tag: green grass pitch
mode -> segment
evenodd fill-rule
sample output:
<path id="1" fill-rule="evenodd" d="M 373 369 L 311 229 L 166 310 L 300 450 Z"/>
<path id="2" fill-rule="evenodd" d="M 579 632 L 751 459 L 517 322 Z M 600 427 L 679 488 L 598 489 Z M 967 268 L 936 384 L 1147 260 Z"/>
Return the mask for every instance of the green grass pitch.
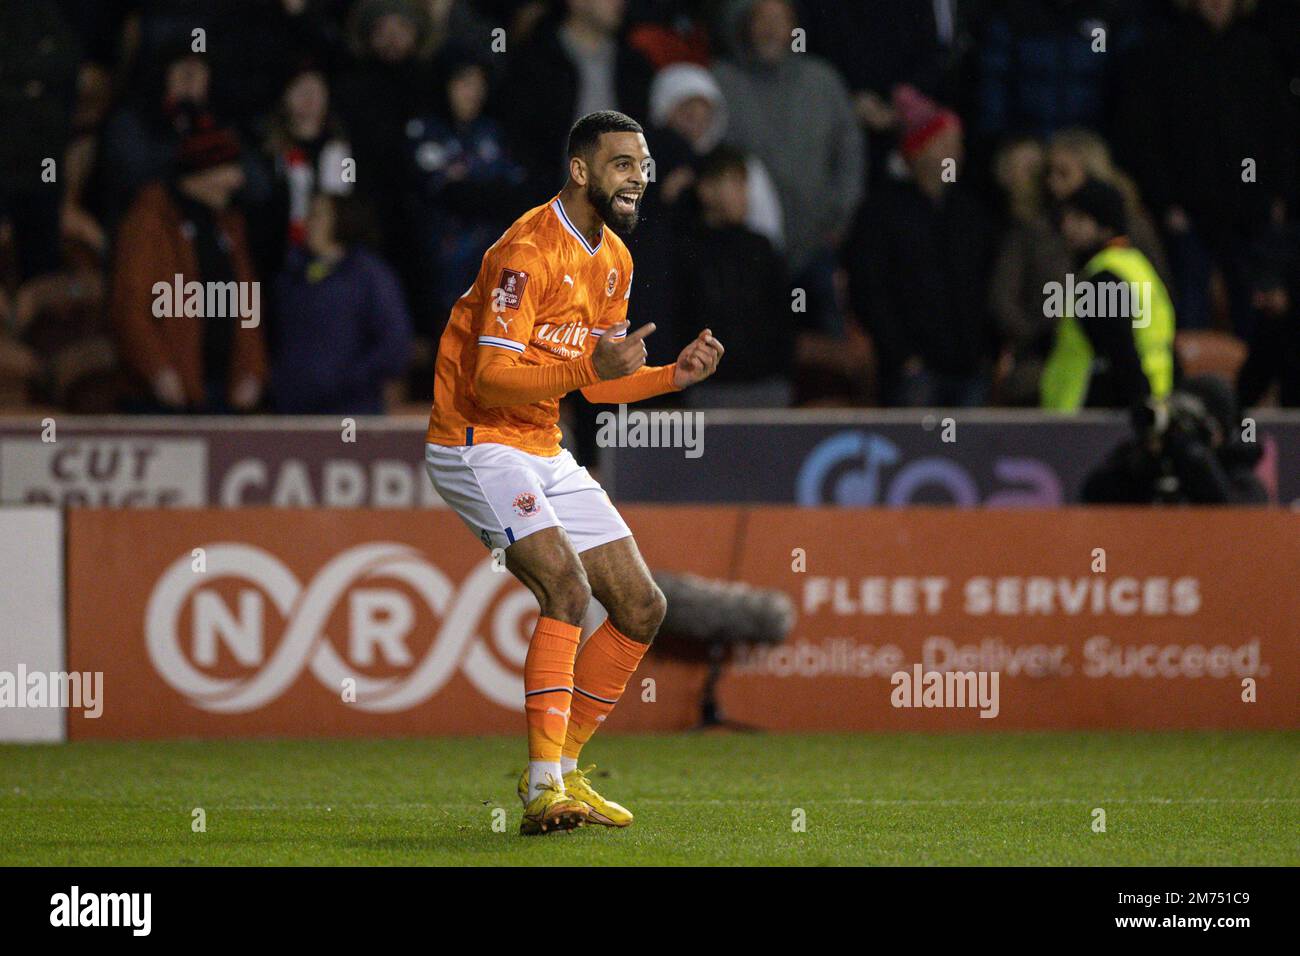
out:
<path id="1" fill-rule="evenodd" d="M 201 741 L 0 747 L 0 865 L 370 864 L 431 865 L 669 864 L 1100 865 L 1297 865 L 1300 857 L 1300 732 L 1221 734 L 763 735 L 598 736 L 588 748 L 596 787 L 636 812 L 637 822 L 625 832 L 590 826 L 571 834 L 521 839 L 515 784 L 521 765 L 521 740 L 510 738 L 355 741 Z M 1105 810 L 1106 833 L 1093 832 L 1093 808 Z M 206 813 L 206 833 L 191 830 L 195 807 Z M 493 830 L 494 808 L 506 809 L 506 832 Z"/>

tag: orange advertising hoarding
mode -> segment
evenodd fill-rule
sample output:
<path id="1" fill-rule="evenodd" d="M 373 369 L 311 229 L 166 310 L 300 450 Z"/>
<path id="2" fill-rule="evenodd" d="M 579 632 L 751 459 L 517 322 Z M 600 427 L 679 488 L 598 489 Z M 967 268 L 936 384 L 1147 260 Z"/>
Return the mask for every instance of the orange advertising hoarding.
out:
<path id="1" fill-rule="evenodd" d="M 798 614 L 785 644 L 737 650 L 719 687 L 727 716 L 770 730 L 1009 730 L 1075 728 L 1300 727 L 1300 515 L 1274 511 L 1132 510 L 1023 512 L 640 506 L 623 509 L 652 568 L 737 580 L 787 592 Z M 69 715 L 69 737 L 368 736 L 513 733 L 522 731 L 522 663 L 537 604 L 447 511 L 78 511 L 68 515 L 68 667 L 105 674 L 103 716 Z M 676 656 L 668 635 L 645 660 L 608 730 L 684 730 L 696 721 L 705 665 Z M 926 689 L 945 680 L 972 697 L 931 699 Z"/>
<path id="2" fill-rule="evenodd" d="M 850 512 L 755 509 L 747 515 L 744 552 L 735 576 L 788 591 L 799 612 L 799 623 L 784 646 L 741 654 L 723 691 L 733 717 L 770 726 L 896 730 L 1099 728 L 1279 728 L 1300 726 L 1300 515 L 1278 511 L 1074 509 L 1047 512 L 977 511 Z M 895 707 L 890 676 L 919 662 L 925 671 L 998 672 L 1001 702 L 995 718 L 981 718 L 975 709 Z M 806 571 L 791 573 L 791 547 L 806 548 Z"/>

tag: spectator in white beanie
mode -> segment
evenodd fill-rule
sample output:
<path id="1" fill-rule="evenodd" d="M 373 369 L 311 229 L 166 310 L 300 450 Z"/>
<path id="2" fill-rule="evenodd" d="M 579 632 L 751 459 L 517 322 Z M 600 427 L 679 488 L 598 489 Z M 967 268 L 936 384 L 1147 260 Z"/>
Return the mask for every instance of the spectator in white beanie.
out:
<path id="1" fill-rule="evenodd" d="M 721 90 L 713 76 L 707 69 L 691 63 L 675 63 L 657 72 L 650 91 L 650 121 L 653 126 L 672 130 L 686 142 L 697 157 L 705 156 L 726 137 L 727 109 Z M 771 177 L 762 162 L 751 154 L 746 159 L 749 201 L 745 225 L 753 231 L 765 236 L 779 249 L 784 243 L 784 224 L 780 201 Z M 661 188 L 674 191 L 687 184 L 661 180 Z"/>

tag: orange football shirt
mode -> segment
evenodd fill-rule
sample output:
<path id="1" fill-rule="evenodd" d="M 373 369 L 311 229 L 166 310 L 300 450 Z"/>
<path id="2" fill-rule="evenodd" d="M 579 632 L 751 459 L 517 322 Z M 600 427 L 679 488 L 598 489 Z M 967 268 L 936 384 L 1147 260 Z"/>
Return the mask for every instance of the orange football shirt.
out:
<path id="1" fill-rule="evenodd" d="M 631 256 L 622 240 L 606 226 L 594 248 L 571 222 L 558 196 L 546 204 L 525 212 L 484 255 L 476 280 L 454 306 L 439 345 L 435 369 L 434 396 L 427 437 L 431 444 L 462 446 L 485 442 L 502 443 L 536 455 L 552 456 L 560 452 L 559 397 L 526 404 L 488 407 L 477 400 L 474 384 L 480 349 L 490 348 L 510 351 L 517 365 L 538 366 L 589 360 L 600 335 L 626 318 L 633 268 Z M 642 372 L 666 372 L 670 383 L 671 366 Z"/>

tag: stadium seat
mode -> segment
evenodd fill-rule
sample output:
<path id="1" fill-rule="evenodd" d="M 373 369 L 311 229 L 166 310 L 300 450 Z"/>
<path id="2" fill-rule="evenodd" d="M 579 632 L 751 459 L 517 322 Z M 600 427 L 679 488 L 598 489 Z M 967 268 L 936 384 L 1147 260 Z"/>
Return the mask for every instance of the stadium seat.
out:
<path id="1" fill-rule="evenodd" d="M 1240 368 L 1246 359 L 1247 345 L 1232 334 L 1218 331 L 1200 331 L 1192 330 L 1179 332 L 1175 339 L 1175 350 L 1184 375 L 1189 378 L 1201 375 L 1213 375 L 1231 383 L 1235 382 Z"/>

